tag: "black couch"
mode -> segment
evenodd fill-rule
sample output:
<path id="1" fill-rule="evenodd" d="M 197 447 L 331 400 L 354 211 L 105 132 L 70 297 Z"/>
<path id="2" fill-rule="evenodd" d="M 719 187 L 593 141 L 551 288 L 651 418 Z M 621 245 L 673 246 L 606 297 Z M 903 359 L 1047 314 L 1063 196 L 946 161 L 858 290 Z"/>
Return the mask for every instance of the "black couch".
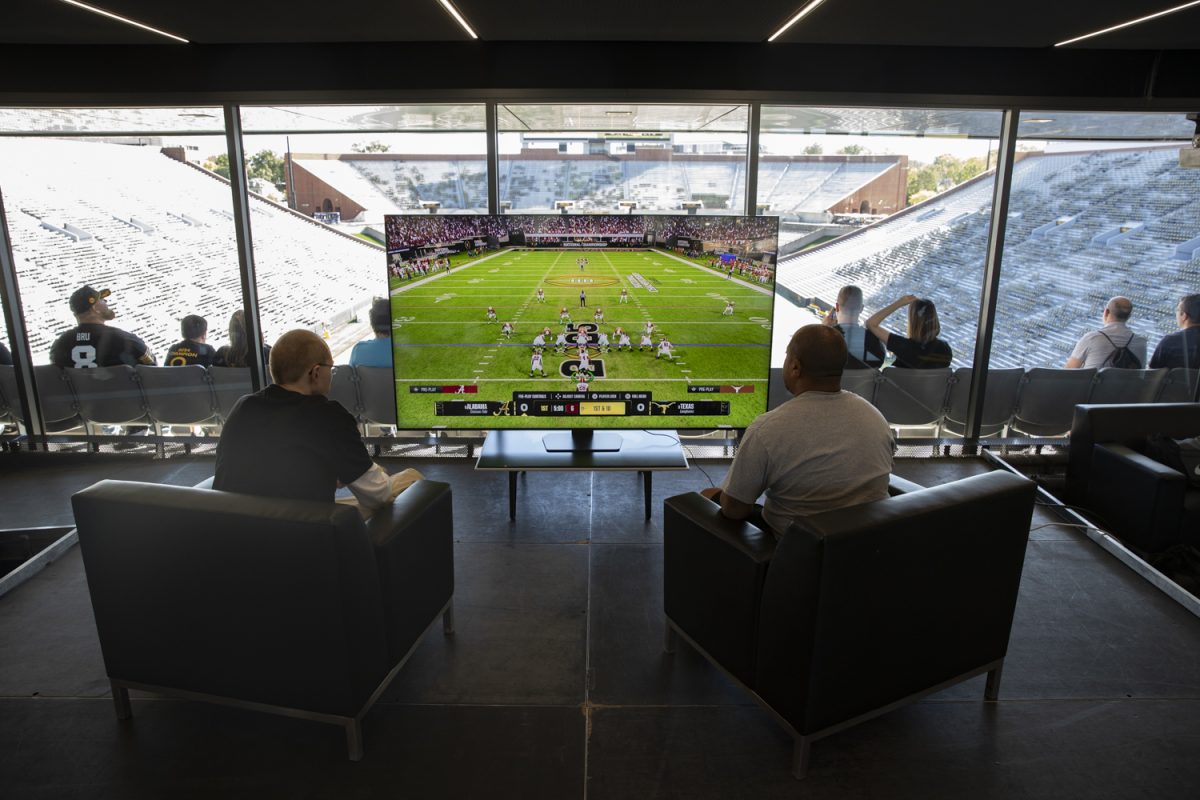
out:
<path id="1" fill-rule="evenodd" d="M 193 488 L 104 480 L 74 495 L 73 507 L 100 643 L 119 718 L 130 717 L 129 688 L 221 703 L 343 725 L 352 761 L 362 758 L 361 719 L 440 615 L 447 635 L 452 631 L 453 559 L 452 493 L 449 484 L 420 480 L 365 523 L 354 508 L 330 503 L 273 499 Z"/>
<path id="2" fill-rule="evenodd" d="M 798 519 L 779 541 L 751 524 L 723 518 L 717 505 L 693 492 L 665 500 L 664 596 L 668 652 L 679 634 L 746 689 L 796 738 L 793 775 L 805 776 L 811 742 L 967 678 L 989 672 L 985 696 L 995 700 L 1018 592 L 1035 493 L 1034 483 L 1005 472 L 994 472 L 864 505 Z"/>
<path id="3" fill-rule="evenodd" d="M 1067 492 L 1069 500 L 1093 513 L 1096 523 L 1136 549 L 1155 554 L 1178 544 L 1200 545 L 1200 490 L 1191 488 L 1185 475 L 1144 455 L 1147 437 L 1157 433 L 1176 439 L 1200 435 L 1200 404 L 1192 403 L 1159 404 L 1077 405 L 1073 417 L 1067 477 Z"/>

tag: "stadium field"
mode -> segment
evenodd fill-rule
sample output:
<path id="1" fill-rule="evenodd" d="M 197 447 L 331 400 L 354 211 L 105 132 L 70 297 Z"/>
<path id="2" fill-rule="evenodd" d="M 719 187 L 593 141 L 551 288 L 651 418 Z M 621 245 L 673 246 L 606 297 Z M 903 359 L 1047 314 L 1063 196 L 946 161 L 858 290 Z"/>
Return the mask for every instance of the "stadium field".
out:
<path id="1" fill-rule="evenodd" d="M 772 293 L 736 279 L 731 280 L 660 250 L 631 251 L 503 250 L 485 254 L 452 270 L 416 282 L 390 278 L 399 422 L 405 429 L 514 427 L 513 418 L 500 423 L 493 415 L 520 416 L 512 402 L 514 392 L 577 393 L 577 348 L 554 351 L 556 334 L 569 328 L 559 318 L 565 306 L 573 324 L 594 324 L 595 309 L 603 308 L 604 320 L 592 333 L 607 332 L 611 350 L 602 354 L 592 335 L 588 353 L 596 370 L 585 394 L 616 392 L 651 392 L 650 416 L 612 415 L 612 405 L 592 404 L 578 408 L 580 416 L 528 416 L 529 428 L 607 427 L 612 428 L 746 426 L 766 408 Z M 646 321 L 654 322 L 653 343 L 665 337 L 673 344 L 673 360 L 655 357 L 657 349 L 637 349 Z M 438 416 L 437 402 L 491 404 L 486 416 Z M 549 327 L 543 358 L 546 377 L 529 377 L 534 337 Z M 729 402 L 729 414 L 674 415 L 696 401 Z M 629 333 L 633 349 L 617 352 L 614 331 L 618 326 Z M 688 386 L 718 387 L 710 393 L 689 393 Z M 500 332 L 505 320 L 515 327 L 511 339 Z M 621 288 L 628 289 L 628 304 L 618 303 Z M 733 314 L 724 314 L 727 299 L 735 302 Z M 487 306 L 495 307 L 496 321 L 487 320 Z M 545 303 L 535 300 L 538 287 L 545 291 Z M 584 269 L 576 265 L 579 257 L 590 260 Z M 580 290 L 586 291 L 586 308 L 580 305 Z"/>

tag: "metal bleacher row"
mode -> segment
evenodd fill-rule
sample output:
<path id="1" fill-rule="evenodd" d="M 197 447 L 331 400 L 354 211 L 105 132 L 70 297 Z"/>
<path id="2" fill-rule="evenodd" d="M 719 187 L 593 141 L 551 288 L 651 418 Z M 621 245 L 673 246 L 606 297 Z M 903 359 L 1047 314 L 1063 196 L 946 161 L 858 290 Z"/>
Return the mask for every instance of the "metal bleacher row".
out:
<path id="1" fill-rule="evenodd" d="M 1069 432 L 1076 403 L 1110 403 L 1187 402 L 1192 401 L 1200 369 L 1099 369 L 1010 368 L 988 370 L 981 436 L 1060 437 Z M 872 369 L 846 369 L 841 388 L 856 393 L 876 406 L 893 428 L 932 428 L 934 436 L 960 436 L 965 433 L 972 367 L 918 370 L 890 367 L 880 371 Z M 772 408 L 788 398 L 780 369 L 771 369 L 770 397 Z"/>
<path id="2" fill-rule="evenodd" d="M 33 368 L 47 431 L 93 435 L 100 426 L 151 426 L 161 436 L 168 426 L 219 428 L 239 398 L 252 390 L 248 368 L 127 366 L 64 370 L 47 364 Z M 981 435 L 1064 436 L 1070 428 L 1074 406 L 1079 403 L 1183 402 L 1192 400 L 1200 369 L 1157 369 L 1153 370 L 1016 368 L 989 370 Z M 897 428 L 932 428 L 937 436 L 959 436 L 965 432 L 971 368 L 919 370 L 890 368 L 846 370 L 842 387 L 867 399 Z M 341 403 L 363 425 L 395 426 L 397 422 L 392 370 L 341 365 L 334 368 L 330 398 Z M 14 367 L 0 365 L 0 422 L 25 426 L 19 407 Z M 773 407 L 788 398 L 779 368 L 771 371 L 770 399 Z"/>
<path id="3" fill-rule="evenodd" d="M 168 426 L 219 428 L 239 398 L 252 390 L 249 368 L 186 366 L 116 366 L 88 369 L 63 369 L 49 364 L 33 367 L 44 423 L 48 433 L 94 435 L 103 426 L 152 426 L 157 434 L 164 435 Z M 333 371 L 331 398 L 340 402 L 364 425 L 396 425 L 396 414 L 392 369 L 337 365 Z M 0 366 L 0 423 L 26 425 L 20 410 L 14 366 Z"/>

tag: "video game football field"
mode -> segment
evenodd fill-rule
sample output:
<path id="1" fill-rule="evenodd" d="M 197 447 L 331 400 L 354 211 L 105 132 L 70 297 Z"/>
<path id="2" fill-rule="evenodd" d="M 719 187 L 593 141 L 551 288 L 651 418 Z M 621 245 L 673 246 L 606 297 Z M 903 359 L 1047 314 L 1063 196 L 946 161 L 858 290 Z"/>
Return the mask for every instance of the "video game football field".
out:
<path id="1" fill-rule="evenodd" d="M 390 277 L 398 419 L 403 428 L 462 428 L 519 427 L 552 428 L 743 427 L 765 410 L 771 335 L 772 290 L 719 272 L 663 250 L 502 250 L 488 252 L 422 281 Z M 620 348 L 623 332 L 629 345 Z"/>

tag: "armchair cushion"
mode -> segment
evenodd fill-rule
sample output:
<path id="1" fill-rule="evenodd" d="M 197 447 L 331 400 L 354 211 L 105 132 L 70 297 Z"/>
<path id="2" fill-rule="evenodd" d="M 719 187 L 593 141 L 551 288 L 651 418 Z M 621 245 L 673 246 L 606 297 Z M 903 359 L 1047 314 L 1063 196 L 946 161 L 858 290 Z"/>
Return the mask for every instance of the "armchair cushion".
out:
<path id="1" fill-rule="evenodd" d="M 1183 474 L 1123 444 L 1105 443 L 1093 446 L 1087 501 L 1088 508 L 1096 515 L 1098 523 L 1111 531 L 1128 544 L 1149 552 L 1159 552 L 1182 541 L 1185 497 L 1189 494 L 1187 481 Z"/>

